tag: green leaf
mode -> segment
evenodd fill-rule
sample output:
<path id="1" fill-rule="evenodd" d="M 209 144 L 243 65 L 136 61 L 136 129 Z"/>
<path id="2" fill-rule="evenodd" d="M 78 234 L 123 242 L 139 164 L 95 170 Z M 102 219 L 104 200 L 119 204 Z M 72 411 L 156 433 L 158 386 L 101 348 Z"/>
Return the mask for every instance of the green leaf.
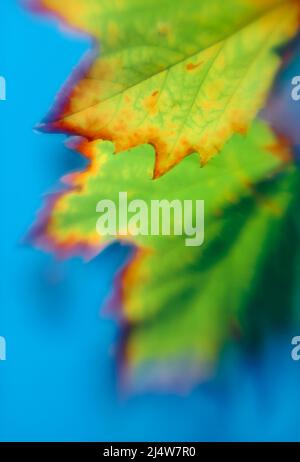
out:
<path id="1" fill-rule="evenodd" d="M 52 129 L 83 136 L 91 140 L 101 139 L 113 141 L 117 152 L 148 143 L 155 147 L 156 153 L 154 177 L 160 176 L 189 154 L 195 152 L 199 153 L 203 164 L 219 151 L 235 132 L 246 132 L 251 121 L 262 107 L 275 74 L 281 61 L 275 50 L 295 35 L 299 24 L 299 0 L 188 0 L 177 5 L 173 0 L 112 0 L 105 2 L 101 0 L 40 0 L 41 5 L 60 16 L 72 26 L 88 32 L 100 43 L 100 52 L 89 69 L 58 103 L 60 110 L 55 113 L 47 127 Z"/>
<path id="2" fill-rule="evenodd" d="M 180 369 L 174 367 L 180 362 L 181 370 L 198 377 L 210 367 L 233 332 L 240 329 L 245 307 L 261 277 L 263 269 L 280 233 L 282 222 L 293 196 L 295 174 L 291 167 L 284 167 L 283 158 L 287 158 L 288 152 L 263 123 L 256 122 L 246 138 L 236 134 L 224 148 L 224 155 L 213 159 L 208 169 L 199 168 L 196 156 L 190 156 L 166 175 L 151 181 L 154 152 L 149 146 L 114 155 L 112 143 L 95 141 L 79 143 L 78 150 L 90 156 L 90 164 L 87 170 L 70 175 L 65 180 L 71 189 L 50 200 L 36 228 L 36 244 L 61 255 L 77 254 L 93 256 L 115 238 L 136 244 L 135 257 L 123 273 L 120 283 L 124 317 L 131 327 L 124 356 L 135 371 L 145 365 L 162 366 L 172 374 Z M 205 241 L 202 247 L 185 247 L 185 236 L 172 236 L 131 235 L 129 231 L 115 237 L 101 236 L 95 231 L 99 215 L 95 209 L 99 200 L 108 199 L 118 204 L 120 192 L 127 192 L 129 200 L 142 199 L 150 207 L 151 200 L 205 200 Z M 282 169 L 286 170 L 286 174 L 277 175 Z M 281 154 L 276 157 L 271 151 Z"/>
<path id="3" fill-rule="evenodd" d="M 235 340 L 254 343 L 261 334 L 266 334 L 272 326 L 283 328 L 283 321 L 291 320 L 291 301 L 286 298 L 292 295 L 292 286 L 295 276 L 295 257 L 298 249 L 299 255 L 299 228 L 296 235 L 295 224 L 291 221 L 297 248 L 292 247 L 287 239 L 282 239 L 291 208 L 296 214 L 293 193 L 299 189 L 299 175 L 292 168 L 282 176 L 255 187 L 255 194 L 224 210 L 222 218 L 205 229 L 210 238 L 205 247 L 188 249 L 174 243 L 174 247 L 152 254 L 144 254 L 127 269 L 123 277 L 123 296 L 128 306 L 138 308 L 140 316 L 132 321 L 127 338 L 125 356 L 129 369 L 128 379 L 135 384 L 151 384 L 163 378 L 165 384 L 172 385 L 180 380 L 186 386 L 210 374 L 226 345 Z M 271 272 L 266 285 L 267 271 Z M 277 272 L 277 279 L 270 279 Z M 296 203 L 299 209 L 299 196 Z M 275 257 L 280 250 L 280 257 Z"/>

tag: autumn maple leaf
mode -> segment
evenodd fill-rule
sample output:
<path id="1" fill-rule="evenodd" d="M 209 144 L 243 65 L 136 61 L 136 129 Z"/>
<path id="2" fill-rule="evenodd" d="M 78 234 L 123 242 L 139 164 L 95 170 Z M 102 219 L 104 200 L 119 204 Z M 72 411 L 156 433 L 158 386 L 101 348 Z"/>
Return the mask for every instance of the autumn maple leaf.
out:
<path id="1" fill-rule="evenodd" d="M 256 122 L 246 138 L 237 135 L 227 144 L 222 156 L 216 157 L 207 169 L 199 168 L 196 156 L 190 156 L 166 175 L 151 182 L 154 154 L 151 148 L 139 148 L 114 156 L 112 143 L 97 141 L 80 143 L 77 148 L 89 153 L 90 166 L 86 171 L 73 174 L 64 179 L 71 189 L 50 198 L 33 231 L 35 244 L 60 256 L 80 255 L 91 259 L 116 238 L 134 244 L 136 249 L 133 258 L 117 280 L 115 289 L 121 297 L 113 302 L 121 305 L 124 318 L 130 329 L 123 355 L 128 370 L 135 374 L 142 368 L 144 380 L 162 367 L 170 379 L 179 373 L 184 375 L 186 383 L 208 373 L 223 347 L 239 330 L 241 336 L 247 336 L 247 325 L 243 325 L 249 301 L 261 279 L 266 263 L 276 248 L 277 241 L 284 227 L 285 218 L 296 199 L 294 195 L 299 179 L 295 169 L 282 160 L 287 158 L 287 149 L 280 145 L 264 124 Z M 118 202 L 119 191 L 126 191 L 131 200 L 141 199 L 150 206 L 152 200 L 204 199 L 205 203 L 205 232 L 209 237 L 201 247 L 186 247 L 184 241 L 187 236 L 132 235 L 130 229 L 114 236 L 101 235 L 95 230 L 99 216 L 96 205 L 102 199 Z M 267 147 L 276 147 L 279 157 L 273 155 Z M 170 229 L 175 228 L 173 214 Z"/>
<path id="2" fill-rule="evenodd" d="M 66 88 L 58 102 L 58 107 L 44 128 L 83 136 L 91 140 L 100 139 L 114 141 L 116 153 L 143 144 L 152 144 L 156 151 L 154 177 L 160 176 L 186 156 L 195 152 L 199 153 L 203 164 L 221 149 L 235 132 L 245 133 L 250 123 L 263 105 L 275 74 L 281 62 L 277 49 L 295 35 L 299 24 L 300 5 L 298 0 L 189 0 L 175 4 L 173 0 L 108 0 L 42 0 L 38 3 L 47 10 L 56 14 L 70 25 L 91 35 L 100 46 L 97 58 L 72 88 Z"/>
<path id="3" fill-rule="evenodd" d="M 128 242 L 136 248 L 133 257 L 116 281 L 117 303 L 121 304 L 127 335 L 122 352 L 126 369 L 146 381 L 161 376 L 178 377 L 198 379 L 209 371 L 227 342 L 235 338 L 255 337 L 259 327 L 251 319 L 253 300 L 261 291 L 261 286 L 274 261 L 290 266 L 288 274 L 293 274 L 293 257 L 286 263 L 279 249 L 288 249 L 291 243 L 299 246 L 293 212 L 299 205 L 299 174 L 292 161 L 292 153 L 264 123 L 254 118 L 262 107 L 281 62 L 278 49 L 297 33 L 300 5 L 298 0 L 201 0 L 187 0 L 178 7 L 173 0 L 113 0 L 109 2 L 96 0 L 41 0 L 38 5 L 60 17 L 71 26 L 91 35 L 100 47 L 94 61 L 71 86 L 64 89 L 44 128 L 81 136 L 73 147 L 90 160 L 87 169 L 64 178 L 69 189 L 49 198 L 32 231 L 35 245 L 64 257 L 75 255 L 92 258 L 115 239 Z M 117 203 L 120 191 L 126 191 L 131 199 L 139 199 L 148 204 L 153 200 L 205 200 L 205 241 L 201 247 L 185 247 L 183 235 L 164 236 L 133 232 L 129 228 L 110 236 L 99 234 L 96 227 L 98 200 L 105 199 Z M 266 308 L 272 285 L 268 281 L 263 297 L 264 319 L 273 320 L 273 311 Z M 203 164 L 221 150 L 221 155 L 214 157 L 207 168 L 200 168 L 199 155 Z M 287 309 L 287 302 L 276 308 L 273 300 L 275 316 Z M 281 236 L 287 231 L 288 245 Z M 286 279 L 280 274 L 281 285 Z"/>

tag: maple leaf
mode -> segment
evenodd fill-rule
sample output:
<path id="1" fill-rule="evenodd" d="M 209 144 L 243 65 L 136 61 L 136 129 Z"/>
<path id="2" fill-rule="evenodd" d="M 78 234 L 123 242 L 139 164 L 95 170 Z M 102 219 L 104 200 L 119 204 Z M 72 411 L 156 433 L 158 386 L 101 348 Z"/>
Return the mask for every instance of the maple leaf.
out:
<path id="1" fill-rule="evenodd" d="M 126 333 L 126 341 L 122 343 L 123 377 L 127 386 L 145 388 L 162 386 L 170 388 L 177 386 L 189 388 L 211 375 L 224 348 L 237 340 L 240 347 L 250 341 L 251 347 L 273 327 L 282 329 L 292 317 L 291 308 L 292 285 L 295 279 L 295 256 L 300 249 L 299 232 L 295 222 L 295 215 L 300 203 L 299 194 L 296 201 L 294 191 L 299 190 L 299 173 L 292 169 L 272 182 L 255 186 L 255 195 L 249 196 L 223 210 L 222 218 L 206 225 L 206 231 L 210 236 L 210 242 L 205 247 L 186 248 L 176 243 L 157 252 L 140 252 L 117 281 L 118 289 L 127 310 L 129 321 Z M 266 281 L 267 272 L 273 269 L 280 268 L 277 280 L 270 278 Z M 292 244 L 287 237 L 292 235 L 295 239 Z"/>
<path id="2" fill-rule="evenodd" d="M 39 4 L 47 10 L 57 14 L 73 27 L 91 34 L 100 44 L 100 52 L 90 67 L 67 93 L 62 95 L 58 103 L 59 110 L 55 111 L 45 128 L 83 136 L 91 140 L 101 139 L 113 141 L 117 153 L 142 144 L 152 144 L 157 152 L 153 176 L 157 177 L 167 171 L 187 155 L 195 152 L 199 153 L 203 164 L 220 150 L 235 132 L 246 132 L 249 124 L 263 105 L 272 81 L 281 61 L 276 49 L 295 35 L 298 27 L 300 5 L 298 0 L 189 0 L 175 5 L 173 0 L 106 0 L 40 0 Z"/>
<path id="3" fill-rule="evenodd" d="M 108 199 L 118 203 L 119 191 L 126 191 L 130 200 L 143 199 L 148 205 L 153 200 L 204 199 L 206 212 L 205 231 L 210 239 L 200 247 L 185 247 L 184 236 L 131 235 L 130 229 L 115 238 L 133 243 L 137 246 L 134 257 L 117 282 L 123 308 L 123 315 L 130 328 L 124 354 L 126 361 L 135 371 L 145 366 L 160 371 L 162 366 L 166 374 L 181 374 L 194 377 L 205 374 L 234 330 L 242 330 L 241 317 L 254 288 L 262 275 L 264 266 L 282 229 L 282 222 L 292 200 L 297 174 L 282 160 L 288 158 L 289 151 L 277 141 L 265 124 L 257 121 L 246 137 L 235 135 L 224 148 L 224 155 L 213 159 L 208 170 L 199 167 L 196 155 L 188 157 L 166 175 L 154 181 L 150 179 L 154 161 L 153 147 L 145 146 L 115 155 L 112 143 L 102 141 L 82 142 L 76 148 L 90 158 L 88 170 L 71 174 L 64 179 L 71 189 L 50 198 L 33 231 L 36 245 L 65 257 L 72 254 L 93 257 L 114 238 L 99 235 L 95 230 L 98 217 L 96 207 L 99 200 Z M 143 368 L 142 378 L 146 381 L 147 375 Z M 267 179 L 266 185 L 260 186 L 261 181 Z M 170 217 L 174 225 L 174 215 Z"/>

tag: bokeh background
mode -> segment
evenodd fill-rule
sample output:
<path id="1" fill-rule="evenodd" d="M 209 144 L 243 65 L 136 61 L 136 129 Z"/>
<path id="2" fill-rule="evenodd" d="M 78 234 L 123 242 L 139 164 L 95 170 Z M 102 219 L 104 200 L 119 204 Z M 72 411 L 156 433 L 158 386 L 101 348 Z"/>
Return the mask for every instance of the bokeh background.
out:
<path id="1" fill-rule="evenodd" d="M 24 244 L 23 238 L 42 203 L 42 195 L 58 188 L 57 178 L 84 165 L 82 159 L 64 147 L 63 136 L 40 134 L 32 129 L 46 114 L 62 84 L 90 47 L 90 39 L 59 28 L 54 21 L 32 15 L 17 0 L 0 0 L 0 74 L 5 76 L 7 83 L 7 101 L 0 104 L 1 162 L 1 265 L 0 334 L 7 339 L 7 362 L 0 362 L 0 441 L 213 441 L 300 440 L 300 362 L 291 361 L 291 337 L 300 334 L 300 326 L 267 337 L 260 351 L 253 355 L 229 349 L 221 359 L 214 377 L 187 394 L 155 393 L 126 394 L 119 388 L 115 353 L 119 335 L 119 326 L 100 309 L 111 289 L 115 272 L 126 260 L 129 250 L 115 245 L 88 264 L 78 259 L 61 262 Z M 293 135 L 295 142 L 299 144 L 300 103 L 292 102 L 289 96 L 291 77 L 300 74 L 300 54 L 281 75 L 280 91 L 274 97 L 270 111 L 273 119 L 278 125 L 277 110 L 284 111 L 284 130 Z M 300 306 L 300 283 L 294 297 L 295 306 Z"/>

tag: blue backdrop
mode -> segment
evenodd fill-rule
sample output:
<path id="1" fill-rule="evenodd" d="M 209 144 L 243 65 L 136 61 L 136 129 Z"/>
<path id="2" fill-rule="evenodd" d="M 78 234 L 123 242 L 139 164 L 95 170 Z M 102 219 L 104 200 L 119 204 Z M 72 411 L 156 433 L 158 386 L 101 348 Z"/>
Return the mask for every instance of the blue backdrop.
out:
<path id="1" fill-rule="evenodd" d="M 1 157 L 1 292 L 0 333 L 7 341 L 7 362 L 0 362 L 0 441 L 56 440 L 82 441 L 95 440 L 269 440 L 300 439 L 300 363 L 290 361 L 290 338 L 300 332 L 288 332 L 281 338 L 270 338 L 266 342 L 262 356 L 254 360 L 230 351 L 224 357 L 214 379 L 185 396 L 148 393 L 126 397 L 119 392 L 114 354 L 114 347 L 118 339 L 118 325 L 101 314 L 100 305 L 109 292 L 115 270 L 124 261 L 126 250 L 115 247 L 108 250 L 88 265 L 77 259 L 62 263 L 43 253 L 24 245 L 22 240 L 42 202 L 42 195 L 57 186 L 57 179 L 68 171 L 78 168 L 82 161 L 75 154 L 63 147 L 63 136 L 40 134 L 33 131 L 33 126 L 42 119 L 51 105 L 58 90 L 90 45 L 88 39 L 60 32 L 56 22 L 33 16 L 14 0 L 1 0 L 0 25 L 1 43 L 0 73 L 7 79 L 7 101 L 0 104 Z"/>

